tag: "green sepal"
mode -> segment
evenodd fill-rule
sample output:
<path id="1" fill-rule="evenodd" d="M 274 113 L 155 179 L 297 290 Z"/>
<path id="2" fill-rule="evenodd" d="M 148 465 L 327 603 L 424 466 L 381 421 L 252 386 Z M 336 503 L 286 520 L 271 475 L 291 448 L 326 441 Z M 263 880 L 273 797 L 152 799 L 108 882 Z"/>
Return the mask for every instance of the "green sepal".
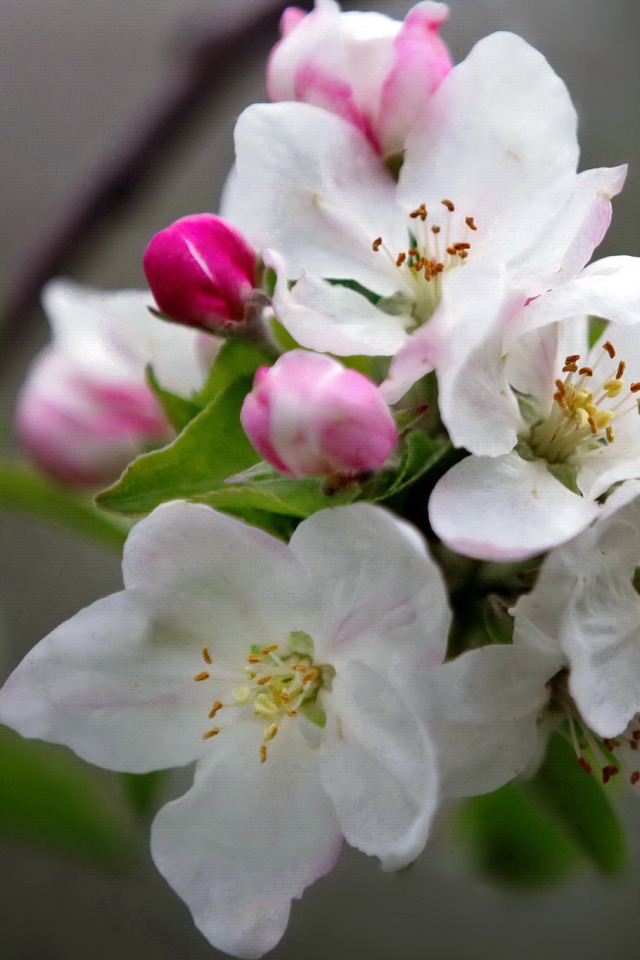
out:
<path id="1" fill-rule="evenodd" d="M 589 325 L 588 332 L 588 339 L 589 349 L 591 349 L 603 334 L 608 325 L 608 320 L 593 315 L 588 318 Z"/>
<path id="2" fill-rule="evenodd" d="M 385 500 L 400 493 L 413 484 L 431 470 L 451 448 L 450 442 L 443 439 L 434 438 L 419 430 L 409 431 L 406 436 L 399 466 L 395 470 L 391 468 L 384 468 L 364 491 L 366 499 L 376 502 Z"/>
<path id="3" fill-rule="evenodd" d="M 176 499 L 189 499 L 206 494 L 223 486 L 227 477 L 246 469 L 257 461 L 258 457 L 241 427 L 239 416 L 242 403 L 251 386 L 251 379 L 244 377 L 220 390 L 203 411 L 194 418 L 174 441 L 166 447 L 141 456 L 132 462 L 117 483 L 97 497 L 97 504 L 110 510 L 128 515 L 145 514 L 164 502 Z"/>

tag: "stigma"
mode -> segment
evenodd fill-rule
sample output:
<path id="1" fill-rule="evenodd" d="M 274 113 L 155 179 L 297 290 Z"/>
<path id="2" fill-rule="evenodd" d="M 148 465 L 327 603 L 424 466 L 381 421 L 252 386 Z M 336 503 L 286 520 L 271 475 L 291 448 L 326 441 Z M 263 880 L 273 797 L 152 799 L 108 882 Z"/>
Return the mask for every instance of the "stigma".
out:
<path id="1" fill-rule="evenodd" d="M 323 687 L 329 688 L 334 672 L 330 666 L 317 664 L 314 659 L 313 640 L 302 631 L 293 631 L 285 643 L 274 643 L 263 646 L 252 645 L 237 674 L 216 676 L 215 665 L 206 646 L 202 651 L 202 658 L 208 669 L 200 671 L 193 678 L 195 682 L 202 683 L 208 680 L 221 681 L 229 685 L 229 697 L 214 700 L 208 714 L 209 721 L 216 720 L 222 710 L 225 723 L 210 727 L 201 735 L 204 740 L 214 739 L 230 722 L 257 721 L 261 724 L 260 763 L 267 762 L 268 744 L 275 738 L 284 722 L 288 722 L 302 712 L 317 725 L 323 726 L 324 713 L 317 697 Z"/>
<path id="2" fill-rule="evenodd" d="M 423 203 L 409 214 L 408 234 L 409 243 L 406 249 L 394 252 L 387 246 L 382 237 L 377 237 L 372 244 L 373 251 L 383 253 L 398 271 L 401 289 L 406 289 L 413 302 L 413 315 L 417 326 L 429 320 L 441 299 L 441 280 L 444 273 L 465 263 L 471 250 L 470 236 L 478 229 L 472 216 L 467 216 L 464 221 L 465 225 L 461 238 L 455 239 L 454 214 L 456 209 L 452 200 L 442 199 L 441 204 L 445 211 L 441 217 L 431 216 Z"/>
<path id="3" fill-rule="evenodd" d="M 616 352 L 612 343 L 606 340 L 593 365 L 580 364 L 581 356 L 577 354 L 567 356 L 562 371 L 565 375 L 564 379 L 556 379 L 551 412 L 547 418 L 533 426 L 528 442 L 533 453 L 551 463 L 563 463 L 581 453 L 589 452 L 615 442 L 615 423 L 630 413 L 640 414 L 640 382 L 632 382 L 625 391 L 625 361 L 616 359 Z"/>

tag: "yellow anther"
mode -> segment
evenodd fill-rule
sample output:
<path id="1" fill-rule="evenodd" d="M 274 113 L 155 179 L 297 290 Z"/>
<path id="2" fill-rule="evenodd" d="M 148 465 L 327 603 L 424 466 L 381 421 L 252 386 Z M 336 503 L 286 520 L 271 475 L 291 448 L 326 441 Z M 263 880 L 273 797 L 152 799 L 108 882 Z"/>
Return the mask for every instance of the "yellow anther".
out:
<path id="1" fill-rule="evenodd" d="M 251 664 L 263 663 L 263 657 L 260 655 L 251 654 L 247 657 L 247 661 Z"/>
<path id="2" fill-rule="evenodd" d="M 202 737 L 203 740 L 207 740 L 217 735 L 221 732 L 219 728 L 212 728 L 203 734 Z"/>
<path id="3" fill-rule="evenodd" d="M 276 643 L 269 646 L 263 648 L 261 653 L 265 656 L 271 653 L 277 649 L 278 649 L 279 644 Z"/>
<path id="4" fill-rule="evenodd" d="M 261 763 L 265 763 L 267 759 L 267 749 L 266 745 L 262 744 L 260 748 L 260 761 Z"/>
<path id="5" fill-rule="evenodd" d="M 600 410 L 595 417 L 595 421 L 599 429 L 604 429 L 610 424 L 613 419 L 613 413 L 609 410 Z"/>
<path id="6" fill-rule="evenodd" d="M 263 727 L 263 742 L 265 743 L 271 740 L 273 740 L 278 732 L 278 726 L 275 722 L 270 724 L 265 724 Z"/>
<path id="7" fill-rule="evenodd" d="M 244 686 L 234 690 L 233 695 L 234 701 L 238 704 L 245 704 L 249 702 L 251 696 L 251 692 L 250 687 Z"/>
<path id="8" fill-rule="evenodd" d="M 613 378 L 604 382 L 603 388 L 606 394 L 610 398 L 616 398 L 622 390 L 624 386 L 624 380 Z"/>
<path id="9" fill-rule="evenodd" d="M 270 719 L 275 714 L 279 712 L 279 708 L 273 698 L 264 692 L 256 696 L 253 703 L 254 711 L 257 716 L 261 716 L 266 719 Z"/>
<path id="10" fill-rule="evenodd" d="M 272 681 L 272 675 L 268 675 L 261 678 L 256 681 L 257 685 L 261 686 L 267 684 L 271 679 Z"/>
<path id="11" fill-rule="evenodd" d="M 607 426 L 606 431 L 606 435 L 607 441 L 612 444 L 615 440 L 615 435 L 611 426 Z"/>
<path id="12" fill-rule="evenodd" d="M 212 660 L 207 647 L 204 647 L 202 651 L 202 655 L 205 662 L 210 665 L 212 662 Z"/>
<path id="13" fill-rule="evenodd" d="M 194 679 L 197 682 L 203 681 L 209 678 L 210 676 L 209 672 L 203 671 L 195 676 Z"/>
<path id="14" fill-rule="evenodd" d="M 221 701 L 216 701 L 211 709 L 209 713 L 209 719 L 213 719 L 219 710 L 223 708 L 223 705 Z"/>
<path id="15" fill-rule="evenodd" d="M 575 418 L 580 428 L 583 428 L 587 426 L 589 421 L 589 415 L 584 408 L 577 408 L 574 412 Z"/>

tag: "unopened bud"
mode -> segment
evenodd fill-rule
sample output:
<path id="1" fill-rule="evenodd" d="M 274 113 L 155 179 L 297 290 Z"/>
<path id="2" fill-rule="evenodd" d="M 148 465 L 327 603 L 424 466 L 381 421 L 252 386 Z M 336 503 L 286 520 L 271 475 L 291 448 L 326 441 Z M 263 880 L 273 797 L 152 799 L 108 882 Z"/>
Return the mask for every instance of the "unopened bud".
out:
<path id="1" fill-rule="evenodd" d="M 346 368 L 330 357 L 301 350 L 295 350 L 280 357 L 271 368 L 261 367 L 256 374 L 253 389 L 246 398 L 241 413 L 242 424 L 256 450 L 271 464 L 287 476 L 330 475 L 355 476 L 381 467 L 394 446 L 397 436 L 394 420 L 377 387 L 362 374 Z"/>
<path id="2" fill-rule="evenodd" d="M 277 101 L 295 100 L 315 105 L 339 115 L 359 128 L 378 152 L 384 155 L 402 151 L 407 134 L 429 98 L 453 66 L 449 51 L 439 36 L 439 28 L 449 14 L 445 4 L 423 0 L 410 10 L 403 23 L 377 12 L 342 11 L 334 0 L 316 0 L 315 9 L 305 16 L 299 8 L 287 8 L 281 20 L 282 38 L 272 51 L 267 72 L 268 89 L 271 99 Z"/>
<path id="3" fill-rule="evenodd" d="M 247 320 L 246 309 L 256 285 L 256 254 L 237 230 L 220 218 L 212 214 L 198 214 L 181 218 L 152 238 L 144 254 L 143 265 L 151 289 L 160 311 L 172 320 L 218 333 L 225 328 Z"/>

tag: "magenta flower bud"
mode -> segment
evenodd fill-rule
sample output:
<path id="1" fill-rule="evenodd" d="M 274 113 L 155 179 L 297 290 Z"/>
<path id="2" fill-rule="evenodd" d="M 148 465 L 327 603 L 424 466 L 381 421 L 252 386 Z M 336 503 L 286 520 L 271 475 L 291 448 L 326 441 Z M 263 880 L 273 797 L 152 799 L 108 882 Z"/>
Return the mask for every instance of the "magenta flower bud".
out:
<path id="1" fill-rule="evenodd" d="M 301 350 L 295 350 L 280 357 L 271 368 L 261 367 L 256 374 L 252 391 L 246 397 L 241 413 L 242 425 L 255 448 L 265 459 L 284 474 L 298 478 L 315 474 L 352 476 L 381 467 L 391 451 L 397 438 L 395 422 L 377 387 L 360 373 L 347 369 L 330 357 Z"/>
<path id="2" fill-rule="evenodd" d="M 239 323 L 245 320 L 247 302 L 256 286 L 257 265 L 255 253 L 238 231 L 222 219 L 212 214 L 198 214 L 181 218 L 154 236 L 145 250 L 143 264 L 148 282 L 160 311 L 173 320 L 189 325 L 217 332 L 223 327 Z"/>
<path id="3" fill-rule="evenodd" d="M 378 12 L 342 11 L 336 0 L 316 0 L 314 11 L 306 15 L 298 8 L 287 8 L 281 19 L 281 39 L 272 51 L 267 72 L 268 92 L 273 101 L 303 101 L 337 114 L 360 129 L 378 153 L 385 155 L 403 150 L 408 133 L 428 100 L 453 66 L 450 53 L 439 35 L 439 28 L 448 16 L 448 8 L 442 3 L 423 0 L 410 10 L 403 23 Z"/>

